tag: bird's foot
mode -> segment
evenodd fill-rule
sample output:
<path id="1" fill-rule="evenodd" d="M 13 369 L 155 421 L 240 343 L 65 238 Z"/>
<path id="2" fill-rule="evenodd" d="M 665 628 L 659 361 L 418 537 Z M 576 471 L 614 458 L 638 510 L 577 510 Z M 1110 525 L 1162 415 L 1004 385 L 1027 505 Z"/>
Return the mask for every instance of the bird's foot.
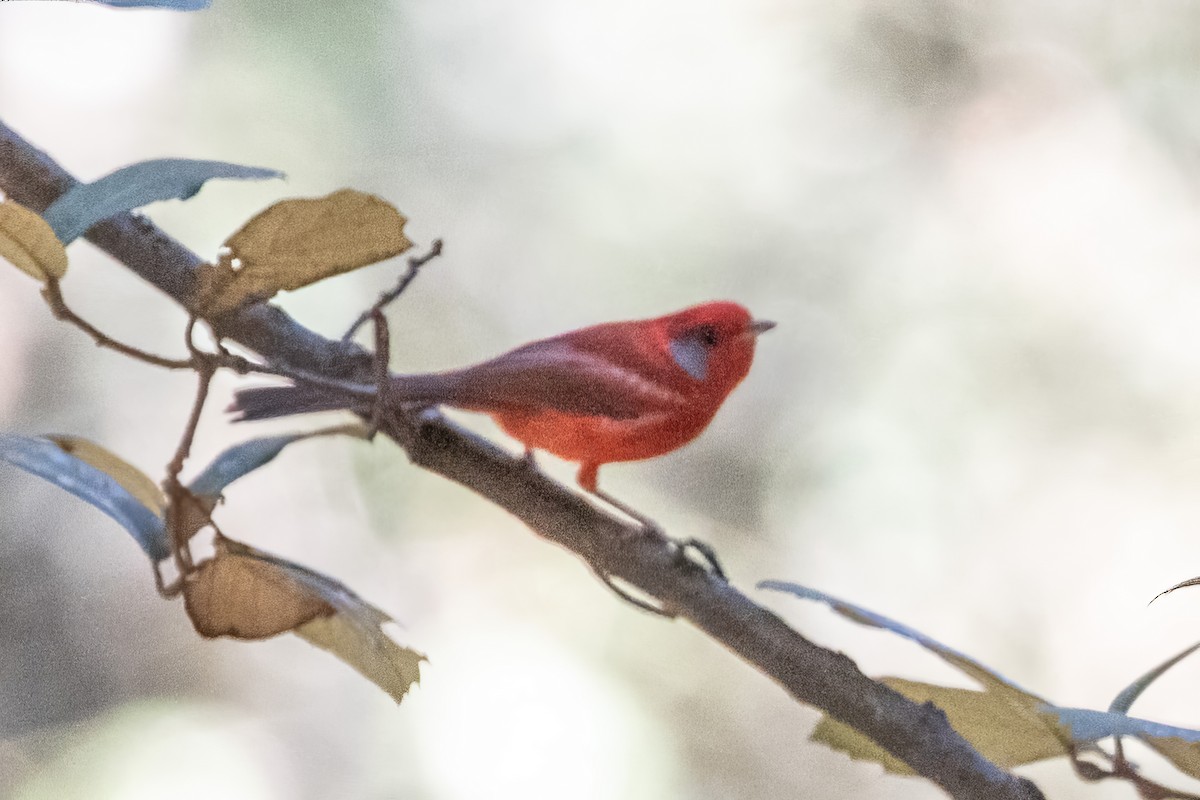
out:
<path id="1" fill-rule="evenodd" d="M 692 537 L 680 540 L 672 539 L 671 543 L 675 549 L 677 564 L 682 567 L 702 570 L 709 575 L 727 583 L 727 576 L 713 547 L 702 540 Z M 695 553 L 699 555 L 699 559 L 691 557 L 690 553 Z"/>
<path id="2" fill-rule="evenodd" d="M 727 578 L 714 549 L 707 543 L 694 537 L 678 540 L 668 537 L 658 523 L 610 495 L 596 488 L 592 493 L 608 504 L 640 524 L 641 528 L 638 535 L 660 538 L 668 541 L 675 551 L 677 565 L 684 568 L 699 569 L 723 582 L 727 582 Z M 699 557 L 692 557 L 693 552 Z"/>
<path id="3" fill-rule="evenodd" d="M 674 619 L 677 615 L 663 607 L 636 596 L 620 585 L 612 575 L 595 569 L 596 576 L 615 594 L 621 599 L 639 609 L 655 615 L 670 619 Z"/>

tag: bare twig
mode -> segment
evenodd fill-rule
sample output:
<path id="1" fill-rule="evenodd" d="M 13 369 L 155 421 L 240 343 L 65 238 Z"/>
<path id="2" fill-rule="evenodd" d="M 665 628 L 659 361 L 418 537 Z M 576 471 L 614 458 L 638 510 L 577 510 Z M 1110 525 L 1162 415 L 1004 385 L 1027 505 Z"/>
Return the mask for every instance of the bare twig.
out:
<path id="1" fill-rule="evenodd" d="M 391 408 L 382 418 L 380 430 L 403 446 L 413 462 L 470 488 L 528 524 L 539 535 L 574 552 L 593 569 L 621 579 L 669 608 L 778 683 L 795 699 L 816 707 L 867 736 L 957 800 L 1037 800 L 1043 796 L 1033 783 L 1008 773 L 985 759 L 950 726 L 944 714 L 931 704 L 918 704 L 862 674 L 850 659 L 812 643 L 733 586 L 700 569 L 682 567 L 674 544 L 660 537 L 638 536 L 642 528 L 611 515 L 489 442 L 450 423 L 430 409 L 415 417 Z M 369 384 L 373 376 L 372 356 L 350 342 L 326 340 L 294 322 L 278 307 L 261 305 L 221 319 L 217 334 L 237 341 L 275 363 L 338 380 Z M 186 307 L 191 307 L 199 258 L 144 219 L 121 215 L 91 228 L 86 237 Z M 57 164 L 0 122 L 0 189 L 27 207 L 40 211 L 76 181 Z"/>
<path id="2" fill-rule="evenodd" d="M 173 556 L 181 578 L 185 578 L 193 569 L 189 545 L 191 532 L 185 522 L 185 513 L 198 505 L 192 495 L 179 481 L 179 476 L 190 453 L 207 398 L 212 378 L 217 368 L 217 362 L 213 357 L 195 348 L 193 337 L 197 317 L 191 316 L 187 325 L 185 338 L 195 364 L 198 382 L 195 399 L 182 435 L 173 457 L 167 466 L 163 487 L 168 499 L 167 529 L 171 540 Z"/>
<path id="3" fill-rule="evenodd" d="M 55 317 L 77 327 L 92 337 L 96 345 L 110 349 L 149 364 L 170 369 L 189 369 L 193 367 L 192 360 L 171 359 L 155 355 L 113 339 L 73 312 L 67 305 L 62 295 L 59 282 L 53 278 L 47 278 L 41 293 Z"/>
<path id="4" fill-rule="evenodd" d="M 396 286 L 380 295 L 375 304 L 359 316 L 342 337 L 341 342 L 346 343 L 350 342 L 358 329 L 389 304 L 397 299 L 415 279 L 423 266 L 442 254 L 443 242 L 440 238 L 434 240 L 426 253 L 420 256 L 409 258 L 407 270 L 400 278 Z"/>

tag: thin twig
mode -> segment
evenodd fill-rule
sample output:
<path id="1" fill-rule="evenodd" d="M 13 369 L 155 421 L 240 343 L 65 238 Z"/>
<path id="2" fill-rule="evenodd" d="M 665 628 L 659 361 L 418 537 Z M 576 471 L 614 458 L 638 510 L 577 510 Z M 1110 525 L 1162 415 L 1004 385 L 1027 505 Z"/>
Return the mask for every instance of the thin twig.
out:
<path id="1" fill-rule="evenodd" d="M 200 351 L 195 347 L 193 336 L 196 320 L 194 316 L 189 318 L 185 338 L 192 354 L 198 381 L 196 394 L 188 420 L 172 460 L 168 463 L 163 488 L 169 500 L 168 509 L 168 531 L 171 540 L 173 557 L 182 580 L 193 568 L 189 547 L 190 531 L 185 530 L 184 515 L 187 506 L 194 505 L 194 499 L 185 487 L 179 482 L 179 476 L 190 453 L 217 363 L 214 357 Z"/>
<path id="2" fill-rule="evenodd" d="M 111 338 L 72 311 L 67 305 L 62 295 L 59 282 L 53 278 L 48 278 L 41 293 L 56 318 L 69 323 L 82 330 L 93 338 L 97 346 L 108 348 L 146 363 L 170 369 L 189 369 L 194 366 L 192 360 L 171 359 L 155 355 Z"/>
<path id="3" fill-rule="evenodd" d="M 398 298 L 415 279 L 424 265 L 441 255 L 443 248 L 443 242 L 440 238 L 434 240 L 426 253 L 420 256 L 409 258 L 407 270 L 400 278 L 396 286 L 381 295 L 373 306 L 361 314 L 341 338 L 342 343 L 349 342 L 360 327 L 366 323 L 376 313 Z"/>
<path id="4" fill-rule="evenodd" d="M 593 567 L 594 575 L 619 598 L 635 607 L 654 615 L 673 620 L 677 615 L 672 612 L 633 595 L 618 584 L 612 576 Z"/>

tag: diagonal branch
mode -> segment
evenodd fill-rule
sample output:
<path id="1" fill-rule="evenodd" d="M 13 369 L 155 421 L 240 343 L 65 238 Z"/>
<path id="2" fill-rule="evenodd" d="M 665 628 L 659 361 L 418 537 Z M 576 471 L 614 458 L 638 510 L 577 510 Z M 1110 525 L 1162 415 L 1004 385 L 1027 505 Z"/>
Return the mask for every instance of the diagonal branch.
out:
<path id="1" fill-rule="evenodd" d="M 618 577 L 653 597 L 781 685 L 792 696 L 861 731 L 920 774 L 960 800 L 1033 800 L 1044 797 L 1032 783 L 1007 773 L 985 759 L 950 727 L 944 714 L 932 704 L 917 704 L 863 675 L 849 658 L 815 645 L 725 581 L 680 561 L 676 547 L 662 535 L 645 535 L 640 527 L 616 518 L 487 441 L 428 411 L 416 421 L 396 416 L 381 419 L 381 430 L 397 441 L 414 463 L 475 491 L 522 520 L 539 535 L 575 553 L 598 572 Z M 371 356 L 353 343 L 327 340 L 300 325 L 275 306 L 261 305 L 220 320 L 217 332 L 268 358 L 328 378 L 369 384 L 373 381 Z M 140 215 L 123 214 L 91 228 L 86 238 L 185 307 L 190 308 L 199 258 Z M 39 213 L 76 180 L 51 159 L 0 122 L 0 190 Z"/>

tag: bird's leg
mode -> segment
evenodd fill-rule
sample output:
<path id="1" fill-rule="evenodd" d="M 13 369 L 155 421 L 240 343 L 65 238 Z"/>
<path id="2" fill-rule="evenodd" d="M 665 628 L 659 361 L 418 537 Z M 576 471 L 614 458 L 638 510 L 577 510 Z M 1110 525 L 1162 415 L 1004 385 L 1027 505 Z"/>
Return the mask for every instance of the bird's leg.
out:
<path id="1" fill-rule="evenodd" d="M 728 579 L 712 546 L 702 540 L 692 537 L 680 540 L 672 540 L 672 544 L 676 547 L 678 560 L 692 566 L 700 566 L 710 575 L 717 578 L 723 582 L 728 583 Z M 687 556 L 689 551 L 694 551 L 700 554 L 704 562 L 703 566 Z"/>
<path id="2" fill-rule="evenodd" d="M 589 490 L 591 494 L 640 524 L 646 533 L 665 536 L 658 523 L 606 492 L 597 488 Z"/>
<path id="3" fill-rule="evenodd" d="M 533 448 L 526 446 L 520 460 L 521 466 L 533 474 L 538 475 L 542 475 L 537 462 L 535 452 Z"/>
<path id="4" fill-rule="evenodd" d="M 639 523 L 646 534 L 661 536 L 671 542 L 676 551 L 677 561 L 681 566 L 700 567 L 723 582 L 727 582 L 727 577 L 713 548 L 705 542 L 693 537 L 681 540 L 672 539 L 665 534 L 656 522 L 609 494 L 599 489 L 595 482 L 595 469 L 590 474 L 593 485 L 589 486 L 584 483 L 585 472 L 587 465 L 580 472 L 580 483 L 592 494 Z M 688 555 L 690 550 L 700 554 L 703 563 L 698 563 Z"/>

